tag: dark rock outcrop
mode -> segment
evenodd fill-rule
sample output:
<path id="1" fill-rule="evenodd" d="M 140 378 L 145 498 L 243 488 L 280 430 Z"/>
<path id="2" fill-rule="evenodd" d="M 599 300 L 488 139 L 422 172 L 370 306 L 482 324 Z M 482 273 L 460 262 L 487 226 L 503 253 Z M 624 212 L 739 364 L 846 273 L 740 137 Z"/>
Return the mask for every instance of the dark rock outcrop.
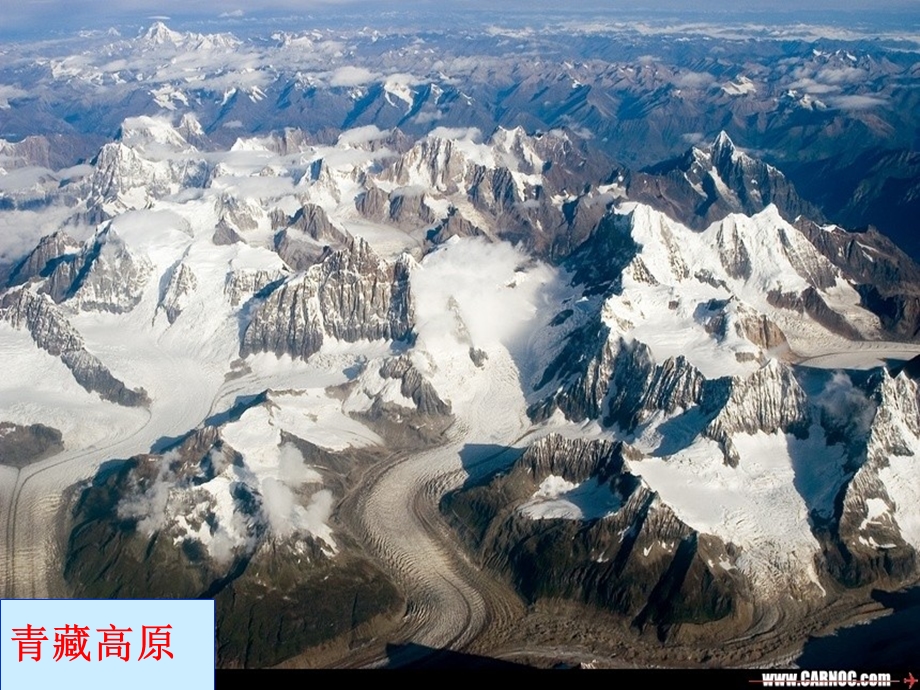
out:
<path id="1" fill-rule="evenodd" d="M 49 298 L 42 295 L 35 295 L 22 287 L 0 295 L 0 320 L 6 321 L 16 328 L 24 328 L 28 330 L 37 346 L 54 356 L 58 356 L 73 374 L 75 380 L 87 391 L 96 392 L 104 399 L 124 406 L 143 406 L 150 402 L 144 389 L 130 389 L 121 381 L 114 377 L 107 367 L 95 356 L 86 350 L 83 339 Z"/>
<path id="2" fill-rule="evenodd" d="M 836 226 L 821 226 L 810 220 L 800 219 L 796 226 L 827 259 L 842 272 L 845 278 L 855 286 L 861 297 L 863 306 L 878 316 L 888 336 L 894 339 L 914 339 L 920 332 L 920 267 L 888 238 L 871 228 L 858 232 L 850 232 Z"/>
<path id="3" fill-rule="evenodd" d="M 33 424 L 26 426 L 5 422 L 0 422 L 0 464 L 21 468 L 55 454 L 64 449 L 62 433 L 57 429 L 40 424 Z"/>
<path id="4" fill-rule="evenodd" d="M 135 255 L 112 228 L 108 227 L 100 232 L 77 253 L 66 254 L 47 266 L 48 278 L 40 288 L 57 303 L 67 301 L 75 308 L 87 311 L 103 311 L 113 313 L 123 313 L 131 311 L 140 302 L 145 287 L 153 271 L 153 265 L 147 257 Z"/>
<path id="5" fill-rule="evenodd" d="M 15 268 L 11 274 L 8 282 L 8 286 L 16 286 L 27 282 L 34 278 L 47 277 L 54 269 L 56 264 L 62 261 L 66 256 L 78 253 L 81 247 L 80 243 L 70 237 L 65 233 L 60 231 L 41 238 L 38 244 Z"/>
<path id="6" fill-rule="evenodd" d="M 719 539 L 693 531 L 624 467 L 624 458 L 635 452 L 620 443 L 565 439 L 553 434 L 533 444 L 506 473 L 446 495 L 441 506 L 483 565 L 505 576 L 528 602 L 562 597 L 620 614 L 641 630 L 652 627 L 663 640 L 681 623 L 703 624 L 737 616 L 742 601 L 750 599 L 750 585 L 731 564 L 736 550 Z M 579 486 L 590 482 L 599 496 L 608 495 L 609 511 L 576 519 L 536 517 L 526 512 L 535 491 L 550 475 Z"/>
<path id="7" fill-rule="evenodd" d="M 373 624 L 384 625 L 403 610 L 403 597 L 390 580 L 344 536 L 339 540 L 345 552 L 330 559 L 310 536 L 295 542 L 267 537 L 254 551 L 220 564 L 211 560 L 204 549 L 191 540 L 177 548 L 165 532 L 157 531 L 148 536 L 137 528 L 137 520 L 121 516 L 118 504 L 131 498 L 133 483 L 144 476 L 152 458 L 136 457 L 99 473 L 82 492 L 73 511 L 72 528 L 66 548 L 64 575 L 74 596 L 92 598 L 214 598 L 216 607 L 217 665 L 223 668 L 272 666 L 304 651 Z M 206 451 L 214 443 L 214 434 L 205 432 L 189 436 L 181 451 L 190 458 L 203 453 L 206 460 L 215 454 Z M 195 482 L 198 469 L 188 477 Z"/>
<path id="8" fill-rule="evenodd" d="M 880 476 L 894 457 L 913 457 L 920 432 L 920 402 L 916 383 L 905 373 L 892 377 L 883 370 L 875 379 L 872 394 L 876 408 L 862 451 L 855 459 L 858 468 L 842 487 L 835 501 L 835 513 L 832 519 L 817 521 L 816 535 L 821 543 L 827 570 L 846 587 L 859 587 L 874 583 L 896 588 L 913 577 L 920 568 L 920 554 L 905 541 L 896 518 L 895 505 Z"/>
<path id="9" fill-rule="evenodd" d="M 651 167 L 630 176 L 627 182 L 627 194 L 631 200 L 647 203 L 682 223 L 700 230 L 732 213 L 755 214 L 773 203 L 785 219 L 792 223 L 801 215 L 818 220 L 823 218 L 819 209 L 800 197 L 791 182 L 777 169 L 738 150 L 724 131 L 711 144 L 703 148 L 692 148 L 680 157 Z"/>
<path id="10" fill-rule="evenodd" d="M 319 350 L 325 337 L 354 342 L 361 339 L 403 339 L 411 330 L 408 259 L 402 259 L 391 265 L 379 258 L 361 238 L 350 240 L 345 248 L 328 254 L 323 260 L 303 273 L 284 282 L 253 309 L 252 317 L 244 332 L 241 347 L 241 355 L 264 351 L 306 358 Z"/>

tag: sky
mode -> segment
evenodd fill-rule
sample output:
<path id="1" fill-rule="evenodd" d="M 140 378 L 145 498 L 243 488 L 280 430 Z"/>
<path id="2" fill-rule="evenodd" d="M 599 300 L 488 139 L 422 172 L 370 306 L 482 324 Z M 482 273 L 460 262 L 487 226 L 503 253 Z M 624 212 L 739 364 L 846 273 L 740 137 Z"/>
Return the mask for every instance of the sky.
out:
<path id="1" fill-rule="evenodd" d="M 43 31 L 101 27 L 130 20 L 139 20 L 154 16 L 164 16 L 178 21 L 221 17 L 227 19 L 240 18 L 269 13 L 284 13 L 330 15 L 343 11 L 435 11 L 449 8 L 456 11 L 470 10 L 480 15 L 493 11 L 497 4 L 488 0 L 381 0 L 374 2 L 367 0 L 235 0 L 201 0 L 191 3 L 186 0 L 119 0 L 107 2 L 96 0 L 8 0 L 0 14 L 0 33 L 34 33 Z M 720 12 L 744 10 L 766 13 L 795 11 L 804 8 L 801 0 L 627 0 L 589 0 L 575 5 L 579 11 L 621 11 L 639 12 L 645 9 L 655 12 L 683 10 L 698 12 Z M 920 11 L 920 0 L 809 0 L 806 4 L 808 10 L 835 12 L 861 10 Z M 499 4 L 503 11 L 532 12 L 536 19 L 541 12 L 560 11 L 558 0 L 505 0 Z"/>

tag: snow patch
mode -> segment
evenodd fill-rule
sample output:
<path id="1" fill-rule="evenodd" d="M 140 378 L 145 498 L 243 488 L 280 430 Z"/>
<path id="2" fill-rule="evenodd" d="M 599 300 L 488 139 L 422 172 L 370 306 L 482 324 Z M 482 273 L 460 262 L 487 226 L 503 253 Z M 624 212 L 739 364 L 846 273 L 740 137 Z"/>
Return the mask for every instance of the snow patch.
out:
<path id="1" fill-rule="evenodd" d="M 519 512 L 532 520 L 553 519 L 590 520 L 605 517 L 613 514 L 621 507 L 622 503 L 618 496 L 611 492 L 609 485 L 599 483 L 595 477 L 579 484 L 574 484 L 557 475 L 550 475 L 544 480 L 528 502 L 519 507 Z"/>

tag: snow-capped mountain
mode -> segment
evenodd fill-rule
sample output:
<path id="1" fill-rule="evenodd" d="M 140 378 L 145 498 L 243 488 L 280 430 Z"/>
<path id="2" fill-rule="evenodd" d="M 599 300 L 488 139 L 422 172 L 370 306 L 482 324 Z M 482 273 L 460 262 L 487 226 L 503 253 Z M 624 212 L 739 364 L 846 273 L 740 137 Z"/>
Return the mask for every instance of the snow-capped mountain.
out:
<path id="1" fill-rule="evenodd" d="M 793 186 L 779 170 L 750 156 L 737 148 L 726 132 L 721 131 L 711 144 L 702 148 L 692 147 L 680 158 L 651 167 L 645 172 L 632 177 L 627 187 L 631 197 L 655 205 L 694 228 L 701 229 L 730 213 L 753 214 L 773 204 L 783 217 L 791 221 L 802 215 L 817 221 L 822 219 L 821 213 L 816 207 L 800 198 Z"/>
<path id="2" fill-rule="evenodd" d="M 217 150 L 193 117 L 128 119 L 83 172 L 59 189 L 66 218 L 19 259 L 0 294 L 0 333 L 14 368 L 41 382 L 25 396 L 20 377 L 0 385 L 0 420 L 22 428 L 41 423 L 61 431 L 66 485 L 99 472 L 77 499 L 65 572 L 71 587 L 85 595 L 168 594 L 218 597 L 228 622 L 260 597 L 306 597 L 293 573 L 304 573 L 313 596 L 327 578 L 351 582 L 369 601 L 343 629 L 394 617 L 417 569 L 409 556 L 389 555 L 385 522 L 360 517 L 377 505 L 354 488 L 396 459 L 419 459 L 418 485 L 444 499 L 442 507 L 486 568 L 504 575 L 527 602 L 560 596 L 624 614 L 639 628 L 655 627 L 664 640 L 682 623 L 710 625 L 715 637 L 753 629 L 768 611 L 803 621 L 850 586 L 898 586 L 920 577 L 916 455 L 920 450 L 917 386 L 908 371 L 890 373 L 875 360 L 915 355 L 920 268 L 877 234 L 854 235 L 814 218 L 781 172 L 740 151 L 724 133 L 677 161 L 633 174 L 598 156 L 573 131 L 434 129 L 419 138 L 370 126 L 348 130 L 324 144 L 294 133 L 239 138 L 228 150 Z M 465 462 L 476 448 L 523 448 L 497 475 Z M 158 45 L 189 40 L 157 26 L 144 39 Z M 399 531 L 411 501 L 389 517 Z M 226 663 L 252 660 L 234 645 Z M 168 577 L 137 575 L 165 564 Z M 328 639 L 300 631 L 303 646 Z"/>

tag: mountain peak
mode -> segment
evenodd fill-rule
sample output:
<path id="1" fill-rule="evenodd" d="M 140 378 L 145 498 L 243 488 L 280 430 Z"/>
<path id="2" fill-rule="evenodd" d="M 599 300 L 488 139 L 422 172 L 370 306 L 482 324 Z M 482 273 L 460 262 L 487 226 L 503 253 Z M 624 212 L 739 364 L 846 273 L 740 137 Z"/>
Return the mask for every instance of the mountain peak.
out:
<path id="1" fill-rule="evenodd" d="M 148 28 L 143 37 L 145 41 L 159 45 L 170 43 L 176 44 L 182 41 L 183 35 L 168 28 L 164 22 L 157 20 Z"/>
<path id="2" fill-rule="evenodd" d="M 141 116 L 125 118 L 119 129 L 115 140 L 134 148 L 143 149 L 151 144 L 164 146 L 171 150 L 178 151 L 188 150 L 189 144 L 175 128 L 171 122 L 165 118 L 146 116 Z M 183 119 L 183 126 L 192 128 L 188 131 L 194 131 L 191 121 Z"/>
<path id="3" fill-rule="evenodd" d="M 731 151 L 737 150 L 733 142 L 727 133 L 723 130 L 721 130 L 713 142 L 712 147 L 714 151 L 724 149 Z"/>

